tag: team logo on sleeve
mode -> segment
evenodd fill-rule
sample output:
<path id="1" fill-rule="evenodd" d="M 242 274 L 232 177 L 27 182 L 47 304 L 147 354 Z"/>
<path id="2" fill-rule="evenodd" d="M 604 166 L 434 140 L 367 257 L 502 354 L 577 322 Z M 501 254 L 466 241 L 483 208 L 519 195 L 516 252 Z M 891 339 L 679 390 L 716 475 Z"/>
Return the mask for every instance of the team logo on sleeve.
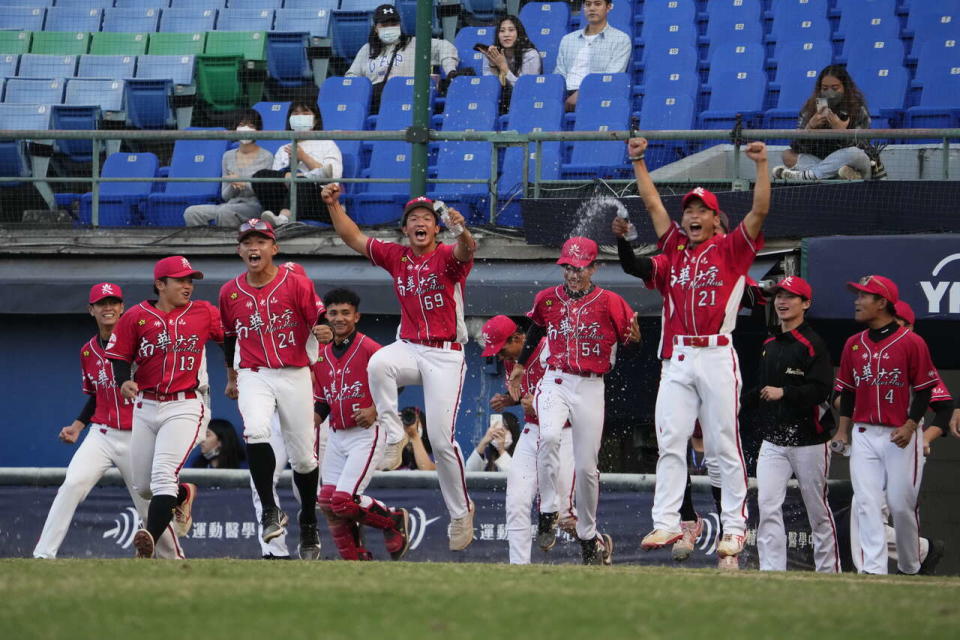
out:
<path id="1" fill-rule="evenodd" d="M 236 300 L 238 297 L 238 293 L 235 291 L 231 293 L 230 298 L 232 300 Z"/>
<path id="2" fill-rule="evenodd" d="M 138 326 L 144 326 L 146 323 L 146 321 L 142 318 L 138 320 Z"/>
<path id="3" fill-rule="evenodd" d="M 859 345 L 853 345 L 851 349 L 853 351 L 858 351 L 859 349 Z"/>
<path id="4" fill-rule="evenodd" d="M 553 301 L 549 299 L 545 301 L 545 305 L 547 306 L 551 306 L 553 305 Z"/>
<path id="5" fill-rule="evenodd" d="M 84 350 L 83 352 L 83 356 L 86 357 L 90 356 L 90 351 L 88 350 Z"/>

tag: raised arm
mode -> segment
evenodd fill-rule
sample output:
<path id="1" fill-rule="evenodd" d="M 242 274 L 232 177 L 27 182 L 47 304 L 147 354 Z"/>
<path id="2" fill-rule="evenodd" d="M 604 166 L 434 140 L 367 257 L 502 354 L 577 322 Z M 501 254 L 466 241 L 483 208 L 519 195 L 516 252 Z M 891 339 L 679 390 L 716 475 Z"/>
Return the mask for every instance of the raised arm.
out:
<path id="1" fill-rule="evenodd" d="M 648 142 L 645 138 L 631 138 L 628 142 L 628 154 L 633 166 L 639 193 L 650 216 L 656 234 L 659 239 L 670 230 L 671 221 L 647 169 L 644 157 Z"/>
<path id="2" fill-rule="evenodd" d="M 461 213 L 455 209 L 449 208 L 450 224 L 455 227 L 459 225 L 464 231 L 456 238 L 456 243 L 454 247 L 454 255 L 459 262 L 469 262 L 473 260 L 477 245 L 475 240 L 466 225 L 465 219 Z"/>
<path id="3" fill-rule="evenodd" d="M 753 204 L 752 208 L 745 217 L 742 223 L 746 232 L 753 238 L 758 237 L 769 211 L 771 195 L 771 186 L 767 160 L 766 145 L 762 142 L 752 142 L 745 148 L 745 154 L 756 163 L 756 180 L 754 188 Z"/>
<path id="4" fill-rule="evenodd" d="M 326 205 L 335 229 L 338 234 L 347 246 L 368 258 L 367 244 L 368 238 L 348 215 L 339 201 L 341 190 L 340 184 L 331 183 L 324 186 L 321 192 L 322 199 Z"/>

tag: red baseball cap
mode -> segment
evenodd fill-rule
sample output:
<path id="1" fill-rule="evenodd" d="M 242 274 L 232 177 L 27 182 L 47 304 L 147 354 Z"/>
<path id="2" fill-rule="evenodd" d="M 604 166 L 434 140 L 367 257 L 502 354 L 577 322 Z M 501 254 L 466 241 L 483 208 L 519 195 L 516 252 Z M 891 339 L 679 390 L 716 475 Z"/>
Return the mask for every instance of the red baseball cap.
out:
<path id="1" fill-rule="evenodd" d="M 298 263 L 291 261 L 289 261 L 282 264 L 281 267 L 293 272 L 303 277 L 307 277 L 307 274 L 303 266 Z"/>
<path id="2" fill-rule="evenodd" d="M 598 253 L 598 247 L 595 241 L 589 238 L 577 236 L 568 239 L 563 245 L 560 258 L 556 262 L 556 264 L 565 265 L 570 265 L 578 268 L 582 268 L 591 264 L 596 260 Z"/>
<path id="3" fill-rule="evenodd" d="M 192 268 L 188 260 L 182 256 L 172 256 L 162 259 L 157 262 L 154 269 L 154 279 L 157 280 L 166 277 L 181 278 L 190 277 L 196 279 L 203 279 L 203 273 Z"/>
<path id="4" fill-rule="evenodd" d="M 690 200 L 695 199 L 701 200 L 707 208 L 719 213 L 720 209 L 716 196 L 710 191 L 702 187 L 696 187 L 683 196 L 681 203 L 681 209 L 685 209 Z"/>
<path id="5" fill-rule="evenodd" d="M 238 232 L 237 242 L 240 242 L 249 235 L 258 234 L 276 241 L 276 235 L 273 227 L 268 221 L 257 218 L 251 218 L 240 225 Z"/>
<path id="6" fill-rule="evenodd" d="M 106 298 L 113 297 L 123 300 L 123 295 L 122 290 L 118 285 L 107 282 L 102 282 L 92 286 L 89 295 L 89 304 L 93 304 Z"/>
<path id="7" fill-rule="evenodd" d="M 891 280 L 883 276 L 873 275 L 863 276 L 858 282 L 848 282 L 848 287 L 853 291 L 860 291 L 881 296 L 894 305 L 899 301 L 899 294 L 897 285 Z"/>
<path id="8" fill-rule="evenodd" d="M 401 219 L 401 226 L 405 225 L 409 213 L 418 208 L 425 208 L 432 212 L 438 223 L 440 219 L 434 208 L 434 201 L 424 196 L 419 196 L 408 201 L 404 207 Z"/>
<path id="9" fill-rule="evenodd" d="M 901 319 L 907 324 L 914 325 L 916 320 L 915 314 L 911 306 L 907 302 L 900 300 L 895 303 L 894 307 L 895 315 Z"/>
<path id="10" fill-rule="evenodd" d="M 483 348 L 481 355 L 483 357 L 488 357 L 496 355 L 503 347 L 510 336 L 517 332 L 517 326 L 515 322 L 505 315 L 498 315 L 493 317 L 484 324 L 481 331 L 480 341 Z"/>
<path id="11" fill-rule="evenodd" d="M 779 282 L 774 288 L 774 293 L 779 290 L 783 290 L 808 300 L 812 300 L 812 286 L 805 280 L 797 276 L 788 276 Z"/>

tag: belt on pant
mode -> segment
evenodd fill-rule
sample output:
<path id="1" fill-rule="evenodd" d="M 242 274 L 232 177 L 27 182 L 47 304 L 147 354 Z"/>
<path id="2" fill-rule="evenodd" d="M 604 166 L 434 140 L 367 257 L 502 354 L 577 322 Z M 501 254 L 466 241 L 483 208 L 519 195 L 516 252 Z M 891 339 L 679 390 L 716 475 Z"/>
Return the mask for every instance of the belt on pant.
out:
<path id="1" fill-rule="evenodd" d="M 723 334 L 714 334 L 716 335 L 694 336 L 674 336 L 674 344 L 690 347 L 696 347 L 701 348 L 705 347 L 724 346 L 731 344 L 730 337 Z"/>
<path id="2" fill-rule="evenodd" d="M 194 399 L 198 397 L 196 391 L 194 390 L 183 391 L 174 393 L 162 393 L 146 390 L 142 392 L 142 399 L 160 402 L 164 402 Z"/>
<path id="3" fill-rule="evenodd" d="M 463 351 L 463 345 L 458 342 L 424 339 L 404 339 L 403 341 L 408 343 L 417 344 L 429 347 L 455 351 Z"/>
<path id="4" fill-rule="evenodd" d="M 566 369 L 551 369 L 548 371 L 555 373 L 561 373 L 579 377 L 588 378 L 602 378 L 605 374 L 601 374 L 592 372 L 584 372 L 574 371 Z"/>

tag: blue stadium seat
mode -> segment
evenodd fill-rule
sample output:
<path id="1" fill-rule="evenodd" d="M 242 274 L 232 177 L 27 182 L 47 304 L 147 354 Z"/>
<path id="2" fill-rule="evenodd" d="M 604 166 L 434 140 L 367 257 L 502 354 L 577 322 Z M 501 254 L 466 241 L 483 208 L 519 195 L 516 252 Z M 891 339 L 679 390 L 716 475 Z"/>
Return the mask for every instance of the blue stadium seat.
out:
<path id="1" fill-rule="evenodd" d="M 9 7 L 45 8 L 50 7 L 54 5 L 54 0 L 0 0 L 0 6 Z"/>
<path id="2" fill-rule="evenodd" d="M 26 140 L 0 140 L 0 176 L 9 177 L 45 177 L 49 164 L 49 158 L 41 156 L 31 157 L 28 153 L 28 145 Z M 49 128 L 50 114 L 50 107 L 45 104 L 6 104 L 0 104 L 0 130 L 45 130 Z M 48 204 L 53 205 L 53 194 L 48 184 L 41 183 L 37 185 Z M 0 189 L 19 186 L 23 183 L 9 182 L 0 182 Z"/>
<path id="3" fill-rule="evenodd" d="M 22 78 L 69 78 L 75 76 L 78 56 L 72 55 L 67 56 L 36 54 L 23 54 L 21 57 L 18 76 Z"/>
<path id="4" fill-rule="evenodd" d="M 328 77 L 323 83 L 318 96 L 318 103 L 325 130 L 341 130 L 350 131 L 363 130 L 368 115 L 372 91 L 372 86 L 368 78 L 362 77 Z M 359 177 L 362 157 L 362 146 L 359 140 L 338 140 L 337 144 L 341 152 L 343 163 L 344 177 L 353 178 Z M 347 194 L 356 190 L 354 185 L 345 183 Z"/>
<path id="5" fill-rule="evenodd" d="M 651 22 L 646 22 L 643 27 L 640 37 L 634 40 L 636 46 L 643 47 L 640 55 L 636 57 L 638 63 L 651 64 L 647 59 L 647 50 L 656 52 L 690 48 L 697 49 L 697 27 L 695 23 Z"/>
<path id="6" fill-rule="evenodd" d="M 554 74 L 544 75 L 525 75 L 518 78 L 512 94 L 505 128 L 523 133 L 546 131 L 558 131 L 562 129 L 564 110 L 565 83 L 562 77 Z M 536 144 L 530 144 L 527 149 L 519 147 L 508 147 L 505 152 L 497 190 L 500 207 L 496 222 L 500 225 L 522 227 L 519 199 L 526 196 L 522 191 L 523 163 L 528 161 L 528 181 L 532 184 L 536 175 Z M 547 180 L 559 179 L 562 156 L 562 144 L 558 141 L 541 143 L 541 169 L 540 178 Z"/>
<path id="7" fill-rule="evenodd" d="M 417 0 L 395 0 L 394 5 L 400 15 L 401 25 L 403 32 L 413 34 L 416 30 L 416 22 Z M 433 34 L 439 34 L 441 30 L 440 22 L 435 9 L 432 10 L 431 27 Z"/>
<path id="8" fill-rule="evenodd" d="M 758 43 L 763 41 L 763 30 L 762 9 L 760 0 L 715 0 L 707 4 L 707 16 L 708 22 L 706 30 L 705 41 L 708 47 L 706 58 L 709 59 L 711 53 L 717 46 L 729 43 Z"/>
<path id="9" fill-rule="evenodd" d="M 710 92 L 706 110 L 701 113 L 701 127 L 708 129 L 722 129 L 732 127 L 736 120 L 736 114 L 742 114 L 744 125 L 754 124 L 762 109 L 766 88 L 766 75 L 764 71 L 764 55 L 760 47 L 737 45 L 733 48 L 733 56 L 724 46 L 714 52 L 711 62 L 706 89 Z"/>
<path id="10" fill-rule="evenodd" d="M 913 85 L 920 90 L 919 101 L 914 105 L 907 109 L 905 126 L 915 128 L 949 128 L 958 126 L 960 120 L 960 47 L 954 39 L 943 41 L 927 41 L 919 52 L 917 69 Z"/>
<path id="11" fill-rule="evenodd" d="M 692 46 L 683 48 L 668 48 L 660 52 L 648 51 L 648 60 L 645 66 L 642 82 L 635 84 L 634 89 L 634 94 L 659 93 L 665 93 L 671 95 L 677 95 L 682 94 L 694 96 L 698 93 L 700 84 L 697 51 Z"/>
<path id="12" fill-rule="evenodd" d="M 117 8 L 143 9 L 150 8 L 156 8 L 165 9 L 169 7 L 169 0 L 116 0 L 114 6 Z"/>
<path id="13" fill-rule="evenodd" d="M 184 9 L 173 8 L 162 11 L 158 31 L 174 33 L 189 33 L 209 31 L 213 31 L 217 13 L 216 9 Z"/>
<path id="14" fill-rule="evenodd" d="M 101 121 L 101 109 L 95 105 L 82 104 L 80 105 L 52 105 L 51 110 L 51 130 L 97 130 Z M 56 140 L 55 147 L 72 162 L 79 163 L 88 163 L 92 161 L 92 142 L 87 140 L 70 139 L 72 140 Z"/>
<path id="15" fill-rule="evenodd" d="M 164 191 L 149 194 L 147 201 L 146 223 L 150 225 L 163 226 L 183 226 L 183 212 L 186 207 L 197 204 L 210 204 L 218 202 L 220 198 L 221 185 L 216 182 L 172 182 L 164 184 Z M 222 157 L 228 147 L 228 142 L 224 140 L 176 140 L 168 176 L 172 178 L 211 178 L 220 177 Z"/>
<path id="16" fill-rule="evenodd" d="M 273 27 L 274 11 L 267 9 L 229 9 L 219 10 L 217 25 L 217 31 L 270 31 Z"/>
<path id="17" fill-rule="evenodd" d="M 283 4 L 283 0 L 228 0 L 228 9 L 259 10 L 274 10 L 282 8 Z"/>
<path id="18" fill-rule="evenodd" d="M 95 8 L 69 7 L 54 7 L 47 10 L 47 14 L 44 31 L 72 32 L 95 32 L 100 31 L 103 9 Z"/>
<path id="19" fill-rule="evenodd" d="M 807 42 L 803 41 L 782 41 L 777 43 L 775 59 L 779 61 L 775 78 L 772 87 L 778 92 L 775 107 L 766 111 L 764 123 L 765 128 L 793 128 L 796 124 L 800 108 L 813 92 L 820 71 L 832 62 L 832 45 L 828 40 Z"/>
<path id="20" fill-rule="evenodd" d="M 16 74 L 20 56 L 13 54 L 0 55 L 0 78 L 15 77 Z"/>
<path id="21" fill-rule="evenodd" d="M 168 78 L 178 85 L 194 85 L 194 78 L 195 60 L 194 56 L 174 56 L 146 55 L 137 57 L 137 70 L 136 77 L 142 79 L 163 79 Z"/>
<path id="22" fill-rule="evenodd" d="M 601 131 L 624 130 L 628 128 L 631 108 L 629 75 L 624 74 L 588 74 L 581 85 L 576 107 L 575 131 Z M 578 178 L 617 177 L 625 175 L 625 158 L 626 146 L 621 142 L 591 141 L 578 141 L 571 144 L 570 161 L 562 165 L 561 173 L 566 178 Z"/>
<path id="23" fill-rule="evenodd" d="M 553 72 L 560 43 L 564 35 L 570 31 L 568 26 L 570 14 L 569 6 L 561 2 L 530 2 L 521 9 L 519 18 L 523 24 L 530 40 L 540 52 L 542 60 L 541 68 L 545 72 Z"/>
<path id="24" fill-rule="evenodd" d="M 486 56 L 473 48 L 475 44 L 482 44 L 489 47 L 494 41 L 497 28 L 493 26 L 484 26 L 482 27 L 461 27 L 457 33 L 454 43 L 459 55 L 461 69 L 470 68 L 479 76 L 483 74 L 483 69 L 487 62 Z"/>
<path id="25" fill-rule="evenodd" d="M 226 0 L 170 0 L 170 8 L 175 9 L 195 9 L 199 7 L 203 9 L 211 9 L 218 10 L 226 8 Z"/>
<path id="26" fill-rule="evenodd" d="M 266 52 L 268 76 L 276 81 L 282 87 L 301 87 L 313 82 L 313 77 L 311 69 L 306 53 L 310 37 L 309 32 L 267 32 Z"/>
<path id="27" fill-rule="evenodd" d="M 77 78 L 104 78 L 121 79 L 134 77 L 136 68 L 136 56 L 128 56 L 81 55 L 77 71 Z"/>
<path id="28" fill-rule="evenodd" d="M 284 9 L 293 9 L 297 10 L 304 9 L 310 9 L 314 10 L 322 8 L 327 9 L 330 11 L 339 8 L 340 0 L 285 0 L 284 5 Z"/>
<path id="29" fill-rule="evenodd" d="M 475 130 L 496 130 L 496 120 L 501 88 L 498 78 L 493 76 L 476 77 L 463 76 L 454 78 L 448 89 L 444 112 L 440 120 L 442 130 L 448 131 Z"/>
<path id="30" fill-rule="evenodd" d="M 859 59 L 866 61 L 881 63 L 885 65 L 902 66 L 904 61 L 905 51 L 903 41 L 897 36 L 885 40 L 881 39 L 857 40 L 844 40 L 843 52 L 838 61 L 851 65 Z"/>
<path id="31" fill-rule="evenodd" d="M 615 2 L 607 15 L 607 22 L 611 26 L 624 32 L 629 35 L 632 34 L 634 21 L 633 12 L 633 8 L 630 2 Z M 577 24 L 579 29 L 585 29 L 587 25 L 585 14 L 581 11 Z"/>
<path id="32" fill-rule="evenodd" d="M 0 29 L 5 30 L 28 31 L 42 31 L 47 9 L 40 7 L 15 7 L 5 7 L 0 13 Z"/>
<path id="33" fill-rule="evenodd" d="M 770 39 L 774 42 L 785 40 L 804 40 L 808 41 L 830 39 L 831 31 L 827 12 L 828 6 L 828 0 L 779 0 L 775 6 L 775 11 L 770 12 L 773 17 L 773 24 L 771 28 Z"/>
<path id="34" fill-rule="evenodd" d="M 872 128 L 895 128 L 900 126 L 909 85 L 909 74 L 900 62 L 892 64 L 866 56 L 856 56 L 846 67 L 857 83 L 861 91 L 867 98 L 867 105 L 870 111 Z"/>
<path id="35" fill-rule="evenodd" d="M 340 9 L 347 11 L 367 11 L 372 13 L 380 4 L 391 4 L 382 2 L 379 0 L 341 0 L 340 5 Z"/>
<path id="36" fill-rule="evenodd" d="M 106 9 L 104 13 L 102 32 L 136 33 L 156 32 L 161 12 L 157 7 L 146 7 L 142 8 L 122 8 Z"/>
<path id="37" fill-rule="evenodd" d="M 46 105 L 59 104 L 63 101 L 64 80 L 58 79 L 9 78 L 6 82 L 4 96 L 4 104 L 42 104 Z"/>
<path id="38" fill-rule="evenodd" d="M 156 178 L 159 165 L 158 157 L 151 153 L 113 153 L 106 158 L 101 174 L 104 178 L 145 178 L 145 182 L 103 182 L 100 187 L 99 210 L 99 225 L 104 226 L 121 226 L 141 224 L 147 199 L 153 188 L 152 178 Z M 89 225 L 92 221 L 92 200 L 93 192 L 82 195 L 80 202 L 80 222 Z"/>
<path id="39" fill-rule="evenodd" d="M 55 5 L 59 8 L 99 9 L 106 9 L 114 6 L 113 0 L 56 0 Z"/>
<path id="40" fill-rule="evenodd" d="M 141 129 L 158 129 L 173 128 L 177 125 L 176 115 L 171 104 L 174 93 L 174 82 L 168 78 L 150 79 L 136 78 L 125 81 L 125 98 L 127 121 L 132 128 Z"/>
<path id="41" fill-rule="evenodd" d="M 643 4 L 643 12 L 636 14 L 636 22 L 646 25 L 652 23 L 688 24 L 695 22 L 697 11 L 696 0 L 646 0 Z"/>
<path id="42" fill-rule="evenodd" d="M 274 30 L 278 32 L 308 32 L 311 38 L 317 38 L 321 39 L 330 37 L 330 21 L 333 10 L 326 8 L 288 9 L 276 10 Z"/>
<path id="43" fill-rule="evenodd" d="M 124 80 L 120 79 L 73 78 L 67 80 L 64 100 L 64 104 L 73 105 L 95 105 L 105 112 L 123 112 Z"/>
<path id="44" fill-rule="evenodd" d="M 472 16 L 475 20 L 482 21 L 493 21 L 499 14 L 502 8 L 502 4 L 496 0 L 462 0 L 461 4 L 464 12 Z"/>
<path id="45" fill-rule="evenodd" d="M 253 105 L 253 108 L 261 115 L 264 131 L 282 131 L 287 129 L 287 115 L 292 102 L 270 102 L 262 101 Z M 288 143 L 288 141 L 282 140 L 260 140 L 257 144 L 275 154 L 280 147 Z"/>
<path id="46" fill-rule="evenodd" d="M 351 62 L 359 50 L 367 41 L 372 22 L 372 12 L 380 4 L 375 0 L 369 3 L 365 2 L 341 3 L 341 9 L 332 11 L 331 29 L 333 40 L 333 49 L 334 55 Z"/>
<path id="47" fill-rule="evenodd" d="M 666 93 L 652 92 L 644 95 L 639 117 L 640 128 L 646 130 L 685 130 L 693 127 L 696 113 L 695 100 L 687 93 Z M 659 140 L 650 140 L 646 153 L 646 165 L 652 170 L 676 160 L 687 153 L 692 146 L 683 141 Z"/>

